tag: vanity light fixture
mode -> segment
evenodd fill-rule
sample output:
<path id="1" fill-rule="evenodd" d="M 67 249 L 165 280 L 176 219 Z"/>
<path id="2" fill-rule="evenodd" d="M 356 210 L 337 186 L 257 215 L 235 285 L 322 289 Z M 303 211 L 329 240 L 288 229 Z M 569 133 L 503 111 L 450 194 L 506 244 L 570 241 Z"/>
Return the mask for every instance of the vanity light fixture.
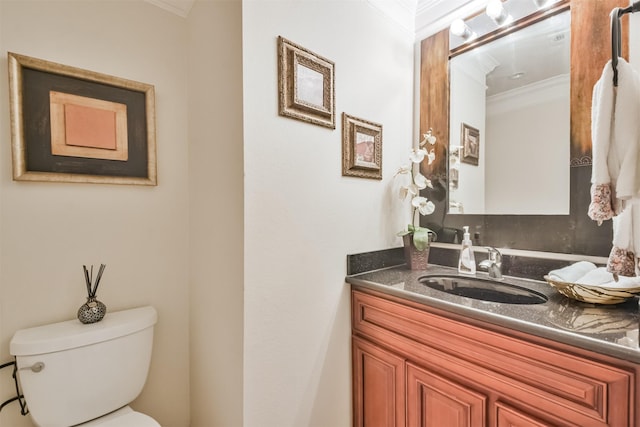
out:
<path id="1" fill-rule="evenodd" d="M 455 35 L 462 38 L 466 41 L 473 37 L 473 33 L 468 25 L 461 19 L 456 19 L 451 23 L 450 28 L 450 32 Z"/>
<path id="2" fill-rule="evenodd" d="M 510 17 L 503 5 L 501 0 L 489 0 L 486 7 L 486 13 L 498 26 L 502 26 L 506 24 Z"/>
<path id="3" fill-rule="evenodd" d="M 533 0 L 533 1 L 538 9 L 542 9 L 550 5 L 551 1 L 549 0 Z"/>

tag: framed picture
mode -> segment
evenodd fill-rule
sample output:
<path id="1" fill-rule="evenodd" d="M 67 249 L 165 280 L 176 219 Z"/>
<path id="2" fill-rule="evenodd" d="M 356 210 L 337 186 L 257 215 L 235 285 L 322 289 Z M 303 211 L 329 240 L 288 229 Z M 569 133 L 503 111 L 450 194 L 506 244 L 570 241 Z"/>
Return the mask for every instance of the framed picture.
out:
<path id="1" fill-rule="evenodd" d="M 335 118 L 334 107 L 335 103 L 334 74 L 334 63 L 280 36 L 278 36 L 278 43 L 279 115 L 335 129 Z"/>
<path id="2" fill-rule="evenodd" d="M 479 160 L 480 138 L 479 130 L 462 122 L 461 141 L 462 152 L 461 159 L 462 162 L 474 165 L 478 165 Z"/>
<path id="3" fill-rule="evenodd" d="M 8 57 L 9 70 L 13 179 L 19 181 L 47 181 L 93 183 L 157 185 L 155 127 L 155 101 L 154 86 L 68 66 L 9 52 Z"/>
<path id="4" fill-rule="evenodd" d="M 351 176 L 363 178 L 382 179 L 382 125 L 354 117 L 343 112 L 343 125 L 342 134 L 343 154 L 342 158 L 343 162 L 342 176 Z"/>

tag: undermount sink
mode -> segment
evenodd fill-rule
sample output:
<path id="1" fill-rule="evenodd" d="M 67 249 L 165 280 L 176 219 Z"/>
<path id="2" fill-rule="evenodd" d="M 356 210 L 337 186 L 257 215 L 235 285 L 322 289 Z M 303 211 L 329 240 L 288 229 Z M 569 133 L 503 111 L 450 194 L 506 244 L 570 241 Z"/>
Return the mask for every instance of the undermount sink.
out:
<path id="1" fill-rule="evenodd" d="M 454 295 L 486 301 L 511 304 L 539 304 L 547 302 L 548 298 L 544 294 L 519 286 L 494 280 L 485 279 L 476 277 L 467 277 L 452 275 L 436 275 L 420 277 L 419 282 L 433 289 Z"/>

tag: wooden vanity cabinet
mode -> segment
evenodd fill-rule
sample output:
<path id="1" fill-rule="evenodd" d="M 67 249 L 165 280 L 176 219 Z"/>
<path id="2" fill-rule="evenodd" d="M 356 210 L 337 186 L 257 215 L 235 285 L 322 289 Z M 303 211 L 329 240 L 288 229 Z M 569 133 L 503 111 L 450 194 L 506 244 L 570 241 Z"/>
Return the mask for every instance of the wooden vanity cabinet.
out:
<path id="1" fill-rule="evenodd" d="M 354 427 L 414 426 L 433 427 L 548 427 L 555 426 L 592 427 L 639 427 L 638 365 L 505 328 L 476 321 L 444 311 L 370 290 L 354 288 L 352 292 L 352 331 Z"/>

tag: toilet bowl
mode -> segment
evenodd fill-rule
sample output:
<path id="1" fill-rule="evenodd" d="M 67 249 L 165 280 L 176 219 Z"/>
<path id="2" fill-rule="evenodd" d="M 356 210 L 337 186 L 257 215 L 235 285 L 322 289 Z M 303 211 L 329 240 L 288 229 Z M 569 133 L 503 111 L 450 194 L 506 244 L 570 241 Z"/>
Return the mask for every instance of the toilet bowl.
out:
<path id="1" fill-rule="evenodd" d="M 10 342 L 10 353 L 16 357 L 19 381 L 33 421 L 39 427 L 97 426 L 104 427 L 161 427 L 158 423 L 147 415 L 134 411 L 128 406 L 141 392 L 146 381 L 151 358 L 154 326 L 157 321 L 157 312 L 153 307 L 147 306 L 107 314 L 101 322 L 85 325 L 76 319 L 17 331 Z"/>

